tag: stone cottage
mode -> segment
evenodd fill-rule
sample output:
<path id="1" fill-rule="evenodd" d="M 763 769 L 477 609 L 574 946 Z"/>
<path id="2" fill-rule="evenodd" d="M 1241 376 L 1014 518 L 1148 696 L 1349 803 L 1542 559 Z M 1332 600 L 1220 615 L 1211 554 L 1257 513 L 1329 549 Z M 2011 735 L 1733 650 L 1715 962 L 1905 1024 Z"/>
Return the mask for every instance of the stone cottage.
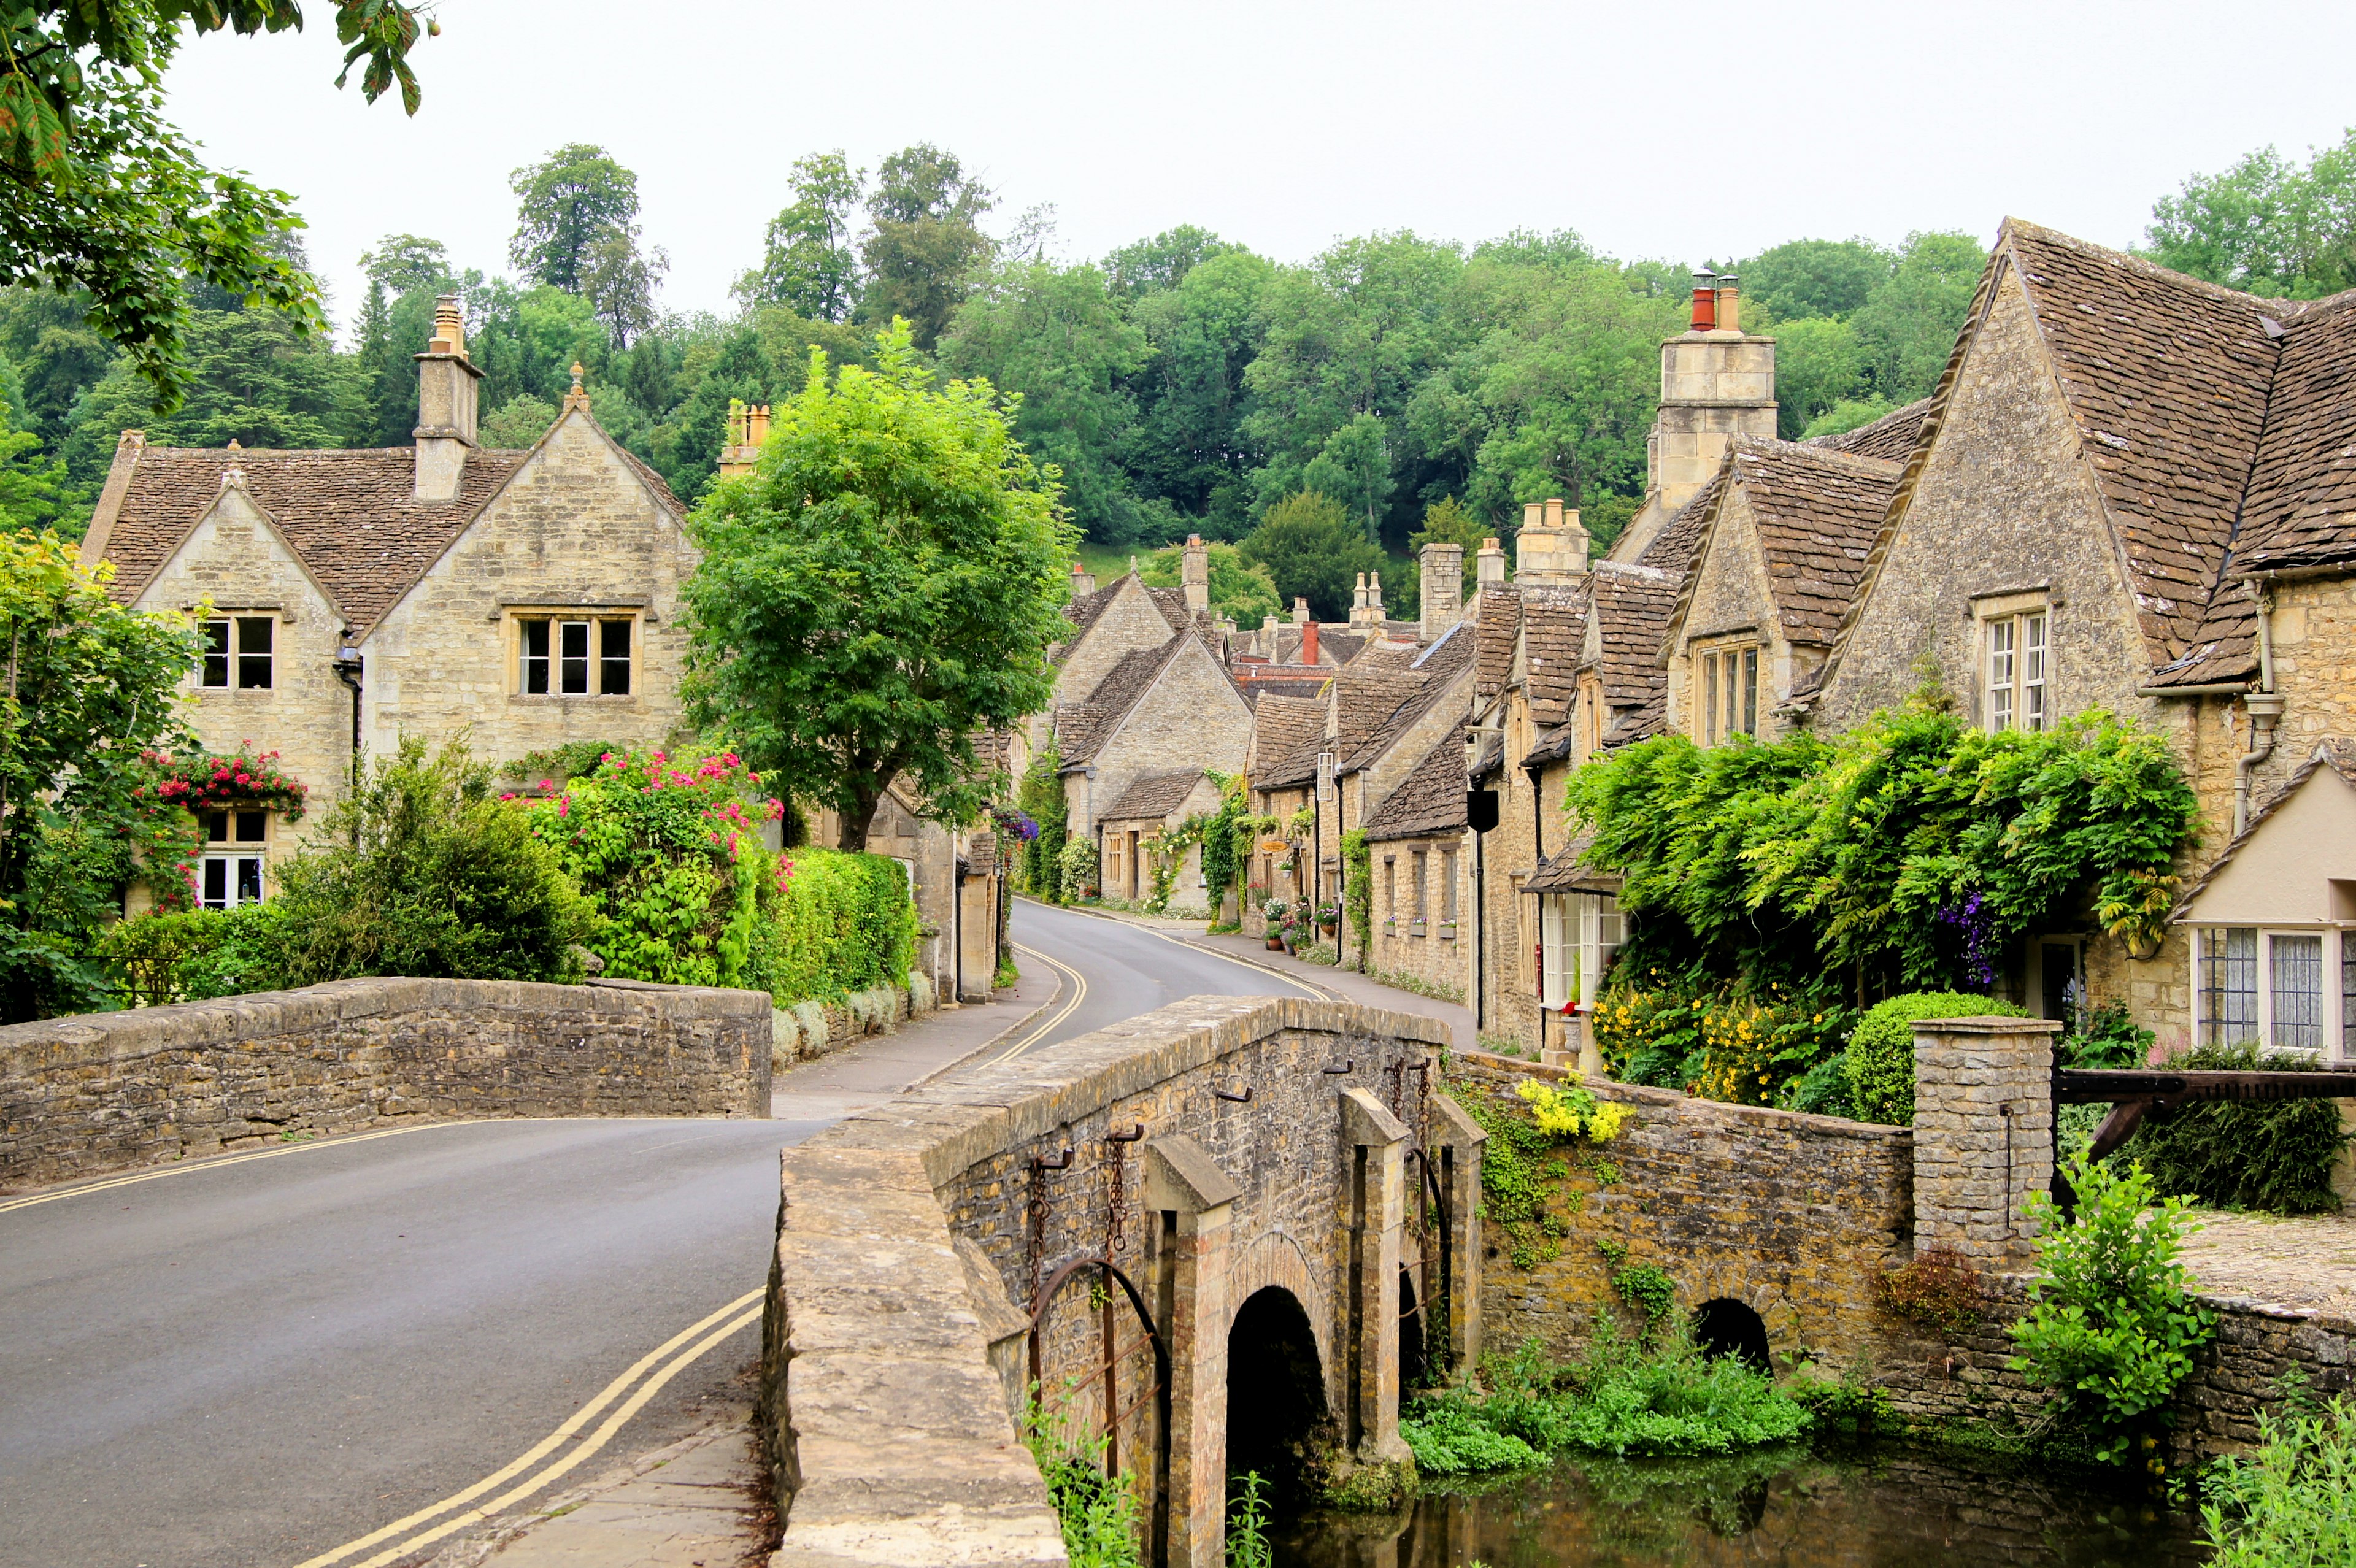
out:
<path id="1" fill-rule="evenodd" d="M 1083 841 L 1098 841 L 1107 809 L 1117 804 L 1139 779 L 1181 772 L 1237 772 L 1243 764 L 1250 736 L 1251 706 L 1205 639 L 1193 629 L 1173 632 L 1150 647 L 1130 649 L 1113 664 L 1083 701 L 1058 709 L 1054 719 L 1054 736 L 1071 837 Z M 1098 844 L 1101 867 L 1108 846 Z M 1116 593 L 1135 580 L 1124 578 Z"/>
<path id="2" fill-rule="evenodd" d="M 2188 882 L 2240 837 L 2296 771 L 2356 723 L 2356 532 L 2343 457 L 2356 427 L 2348 367 L 2356 362 L 2356 294 L 2310 302 L 2267 300 L 2211 285 L 2019 220 L 2007 220 L 1827 658 L 1805 722 L 1837 731 L 1903 697 L 1930 671 L 1973 721 L 1992 728 L 2040 728 L 2091 708 L 2136 718 L 2165 736 L 2201 795 L 2206 838 L 2183 869 Z M 2029 939 L 2004 978 L 2032 1009 L 2056 1017 L 2067 983 L 2082 976 L 2097 997 L 2122 997 L 2166 1048 L 2246 1033 L 2245 1018 L 2318 1019 L 2326 1051 L 2339 1059 L 2356 974 L 2336 926 L 2251 968 L 2240 956 L 2275 951 L 2266 923 L 2239 904 L 2233 925 L 2176 923 L 2158 952 L 2129 953 L 2084 912 Z M 2277 890 L 2285 920 L 2296 927 L 2322 899 L 2320 869 Z M 2311 1036 L 2286 1024 L 2272 1037 L 2287 1045 Z"/>
<path id="3" fill-rule="evenodd" d="M 1146 774 L 1136 779 L 1106 810 L 1099 825 L 1101 885 L 1104 896 L 1136 902 L 1147 902 L 1153 895 L 1162 859 L 1155 854 L 1155 842 L 1176 830 L 1192 816 L 1215 815 L 1223 804 L 1220 791 L 1203 770 Z M 1208 919 L 1217 912 L 1210 907 L 1202 865 L 1202 845 L 1191 843 L 1170 870 L 1169 912 Z"/>
<path id="4" fill-rule="evenodd" d="M 319 810 L 338 799 L 360 756 L 389 753 L 404 734 L 437 744 L 464 733 L 477 755 L 502 763 L 572 741 L 658 745 L 681 723 L 679 687 L 685 645 L 679 590 L 698 559 L 683 530 L 684 509 L 661 479 L 597 427 L 577 378 L 552 428 L 529 451 L 483 449 L 477 439 L 477 368 L 468 360 L 455 297 L 444 298 L 421 367 L 421 417 L 414 447 L 355 451 L 149 448 L 139 431 L 124 431 L 82 549 L 85 563 L 111 562 L 115 597 L 138 610 L 200 613 L 209 652 L 189 680 L 188 721 L 209 751 L 274 750 Z M 230 842 L 207 855 L 243 860 L 224 881 L 207 868 L 206 901 L 229 905 L 267 894 L 269 862 L 293 851 L 299 837 L 269 810 L 235 812 Z"/>

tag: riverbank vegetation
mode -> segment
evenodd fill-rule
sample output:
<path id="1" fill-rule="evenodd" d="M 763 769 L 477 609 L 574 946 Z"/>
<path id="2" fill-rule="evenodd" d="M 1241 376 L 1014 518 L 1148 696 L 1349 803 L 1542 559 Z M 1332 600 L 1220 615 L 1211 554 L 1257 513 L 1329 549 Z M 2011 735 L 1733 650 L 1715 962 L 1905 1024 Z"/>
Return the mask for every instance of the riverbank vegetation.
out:
<path id="1" fill-rule="evenodd" d="M 2343 1396 L 2319 1404 L 2295 1388 L 2282 1413 L 2260 1412 L 2258 1445 L 2245 1454 L 2220 1458 L 2203 1471 L 2200 1479 L 2205 1541 L 2215 1551 L 2211 1568 L 2315 1568 L 2356 1562 L 2356 1403 Z"/>

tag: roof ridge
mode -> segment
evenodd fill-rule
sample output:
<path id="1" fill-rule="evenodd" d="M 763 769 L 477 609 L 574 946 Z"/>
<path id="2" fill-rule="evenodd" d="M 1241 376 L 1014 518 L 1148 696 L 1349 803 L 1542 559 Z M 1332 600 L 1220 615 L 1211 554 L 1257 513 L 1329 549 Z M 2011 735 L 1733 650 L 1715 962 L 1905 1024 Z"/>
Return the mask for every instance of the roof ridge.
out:
<path id="1" fill-rule="evenodd" d="M 2098 244 L 2028 220 L 2008 216 L 2000 226 L 1995 249 L 2002 248 L 2008 236 L 2024 233 L 2035 240 L 2141 273 L 2151 279 L 2222 299 L 2252 305 L 2290 309 L 2304 303 L 2255 294 L 2164 267 L 2144 256 Z M 2271 309 L 2259 314 L 2275 314 Z"/>
<path id="2" fill-rule="evenodd" d="M 1781 458 L 1791 457 L 1854 470 L 1864 477 L 1885 477 L 1901 472 L 1904 465 L 1894 460 L 1876 458 L 1836 448 L 1815 446 L 1807 443 L 1736 434 L 1729 443 L 1739 456 L 1745 453 Z"/>

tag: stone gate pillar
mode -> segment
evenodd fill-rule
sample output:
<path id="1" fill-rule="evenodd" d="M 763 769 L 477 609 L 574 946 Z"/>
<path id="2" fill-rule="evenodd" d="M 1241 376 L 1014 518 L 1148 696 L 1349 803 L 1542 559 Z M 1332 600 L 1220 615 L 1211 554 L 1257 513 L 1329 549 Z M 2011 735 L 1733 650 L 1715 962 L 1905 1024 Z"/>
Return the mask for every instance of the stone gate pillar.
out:
<path id="1" fill-rule="evenodd" d="M 1404 1176 L 1409 1132 L 1372 1093 L 1352 1088 L 1340 1096 L 1344 1220 L 1347 1247 L 1344 1334 L 1335 1337 L 1344 1355 L 1344 1438 L 1357 1460 L 1395 1461 L 1408 1456 L 1398 1431 L 1400 1238 L 1405 1216 Z"/>
<path id="2" fill-rule="evenodd" d="M 1230 1221 L 1239 1189 L 1194 1139 L 1181 1135 L 1152 1139 L 1144 1145 L 1147 1206 L 1155 1230 L 1155 1314 L 1171 1355 L 1167 1475 L 1159 1477 L 1159 1517 L 1149 1522 L 1165 1541 L 1167 1568 L 1219 1568 L 1225 1558 L 1227 1335 L 1234 1310 L 1228 1282 Z"/>
<path id="3" fill-rule="evenodd" d="M 1920 1020 L 1913 1025 L 1916 1088 L 1912 1147 L 1915 1247 L 1949 1246 L 1983 1269 L 2017 1273 L 2033 1262 L 2032 1235 L 2020 1210 L 2029 1193 L 2049 1191 L 2052 1174 L 2053 1110 L 2051 1096 L 2053 1038 L 2063 1026 L 2055 1020 L 1997 1017 Z"/>
<path id="4" fill-rule="evenodd" d="M 1440 1180 L 1451 1221 L 1445 1258 L 1447 1292 L 1445 1329 L 1448 1366 L 1459 1377 L 1477 1367 L 1481 1350 L 1481 1263 L 1483 1252 L 1480 1228 L 1481 1168 L 1487 1135 L 1452 1098 L 1436 1092 L 1430 1098 L 1428 1156 Z M 1436 1291 L 1440 1282 L 1436 1267 L 1426 1283 L 1427 1292 Z M 1424 1195 L 1413 1194 L 1409 1201 L 1419 1201 Z M 1410 1172 L 1410 1179 L 1420 1179 L 1420 1172 Z"/>

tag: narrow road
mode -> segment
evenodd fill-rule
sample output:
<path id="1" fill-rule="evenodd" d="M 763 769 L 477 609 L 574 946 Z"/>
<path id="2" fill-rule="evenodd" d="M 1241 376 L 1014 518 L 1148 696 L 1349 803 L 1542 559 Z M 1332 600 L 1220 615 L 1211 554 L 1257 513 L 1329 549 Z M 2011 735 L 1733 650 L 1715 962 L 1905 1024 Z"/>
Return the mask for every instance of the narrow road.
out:
<path id="1" fill-rule="evenodd" d="M 345 1568 L 406 1556 L 478 1506 L 512 1506 L 703 1425 L 713 1405 L 744 1398 L 776 1200 L 776 1153 L 830 1121 L 597 1120 L 445 1124 L 166 1169 L 149 1179 L 0 1206 L 0 1564 L 20 1568 Z M 1055 967 L 1066 991 L 1003 1049 L 1030 1051 L 1194 994 L 1284 994 L 1300 988 L 1280 977 L 1114 921 L 1019 903 L 1013 925 L 1027 976 Z"/>

